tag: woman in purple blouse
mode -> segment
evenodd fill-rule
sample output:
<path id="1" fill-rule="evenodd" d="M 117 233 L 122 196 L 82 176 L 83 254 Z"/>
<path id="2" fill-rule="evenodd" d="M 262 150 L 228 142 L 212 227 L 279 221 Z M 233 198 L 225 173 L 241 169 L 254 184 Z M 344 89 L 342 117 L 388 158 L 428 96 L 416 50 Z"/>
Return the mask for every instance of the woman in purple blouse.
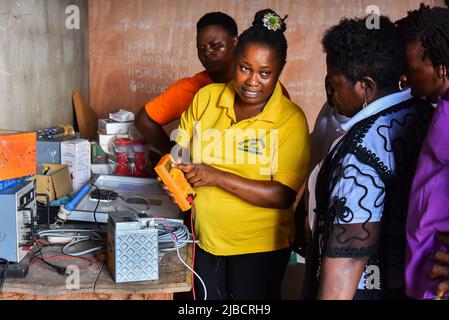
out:
<path id="1" fill-rule="evenodd" d="M 412 90 L 412 94 L 419 97 L 424 97 L 437 108 L 435 112 L 426 138 L 423 143 L 411 191 L 406 229 L 407 235 L 406 270 L 406 292 L 408 296 L 417 299 L 429 299 L 439 297 L 449 297 L 449 113 L 449 10 L 445 8 L 431 8 L 422 4 L 419 9 L 408 13 L 407 17 L 397 22 L 405 44 L 406 56 L 408 66 L 407 81 Z"/>

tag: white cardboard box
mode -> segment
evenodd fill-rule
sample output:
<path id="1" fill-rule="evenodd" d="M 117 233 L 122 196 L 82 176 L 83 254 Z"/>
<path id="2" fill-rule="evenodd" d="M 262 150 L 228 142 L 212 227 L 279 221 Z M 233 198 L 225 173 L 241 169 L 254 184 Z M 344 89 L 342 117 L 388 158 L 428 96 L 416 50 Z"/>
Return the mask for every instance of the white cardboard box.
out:
<path id="1" fill-rule="evenodd" d="M 89 141 L 84 139 L 77 139 L 75 140 L 65 141 L 61 143 L 61 163 L 68 166 L 72 176 L 72 183 L 74 191 L 77 192 L 90 180 L 91 176 L 91 145 Z"/>
<path id="2" fill-rule="evenodd" d="M 116 122 L 112 120 L 108 119 L 99 119 L 98 122 L 98 128 L 99 134 L 110 135 L 125 134 L 129 134 L 130 130 L 135 131 L 136 129 L 134 123 L 135 122 Z"/>
<path id="3" fill-rule="evenodd" d="M 129 138 L 128 134 L 107 135 L 99 133 L 98 136 L 98 144 L 102 147 L 105 152 L 109 154 L 113 154 L 114 152 L 112 144 L 113 144 L 115 138 Z"/>

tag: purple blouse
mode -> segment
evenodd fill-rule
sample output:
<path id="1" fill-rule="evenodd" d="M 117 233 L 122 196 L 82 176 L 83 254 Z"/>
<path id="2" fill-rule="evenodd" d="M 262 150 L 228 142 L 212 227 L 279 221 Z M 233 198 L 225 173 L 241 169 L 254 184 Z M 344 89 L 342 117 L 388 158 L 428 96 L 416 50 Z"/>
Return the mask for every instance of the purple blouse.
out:
<path id="1" fill-rule="evenodd" d="M 432 254 L 439 250 L 448 252 L 449 248 L 436 238 L 436 232 L 449 232 L 449 89 L 439 100 L 427 136 L 424 141 L 418 161 L 416 173 L 413 182 L 410 197 L 407 223 L 406 227 L 407 237 L 406 264 L 406 292 L 408 296 L 417 299 L 427 299 L 436 297 L 436 288 L 441 279 L 431 280 L 428 275 L 434 263 L 430 258 Z M 445 292 L 445 296 L 449 296 L 449 292 Z"/>

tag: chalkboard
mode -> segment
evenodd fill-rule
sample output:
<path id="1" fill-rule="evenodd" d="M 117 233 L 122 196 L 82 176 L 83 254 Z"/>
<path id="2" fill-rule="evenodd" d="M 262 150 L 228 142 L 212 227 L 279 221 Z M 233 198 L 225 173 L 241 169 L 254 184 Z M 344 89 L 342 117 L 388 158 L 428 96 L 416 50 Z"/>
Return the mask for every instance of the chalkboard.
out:
<path id="1" fill-rule="evenodd" d="M 148 101 L 162 92 L 179 78 L 188 77 L 203 70 L 196 55 L 196 21 L 207 12 L 221 11 L 231 15 L 237 22 L 240 32 L 249 26 L 256 11 L 270 7 L 281 15 L 288 14 L 286 35 L 289 46 L 287 64 L 281 79 L 291 95 L 291 99 L 305 111 L 311 128 L 325 98 L 324 85 L 325 59 L 320 42 L 324 31 L 331 26 L 338 23 L 343 16 L 348 17 L 365 16 L 367 6 L 374 4 L 380 9 L 380 13 L 386 15 L 395 20 L 405 16 L 407 11 L 418 7 L 422 0 L 402 0 L 398 1 L 384 0 L 276 0 L 132 0 L 128 1 L 116 0 L 89 0 L 90 102 L 98 117 L 105 117 L 108 113 L 124 108 L 136 112 Z M 443 0 L 425 2 L 435 5 L 443 5 Z"/>

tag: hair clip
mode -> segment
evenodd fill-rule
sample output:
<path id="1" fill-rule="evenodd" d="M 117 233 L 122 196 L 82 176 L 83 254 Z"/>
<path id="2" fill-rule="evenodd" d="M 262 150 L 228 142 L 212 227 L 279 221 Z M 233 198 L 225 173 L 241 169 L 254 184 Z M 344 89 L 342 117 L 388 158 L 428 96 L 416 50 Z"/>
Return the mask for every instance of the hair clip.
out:
<path id="1" fill-rule="evenodd" d="M 283 21 L 282 20 L 278 15 L 272 13 L 268 13 L 263 17 L 264 26 L 270 30 L 275 31 L 281 29 Z"/>

